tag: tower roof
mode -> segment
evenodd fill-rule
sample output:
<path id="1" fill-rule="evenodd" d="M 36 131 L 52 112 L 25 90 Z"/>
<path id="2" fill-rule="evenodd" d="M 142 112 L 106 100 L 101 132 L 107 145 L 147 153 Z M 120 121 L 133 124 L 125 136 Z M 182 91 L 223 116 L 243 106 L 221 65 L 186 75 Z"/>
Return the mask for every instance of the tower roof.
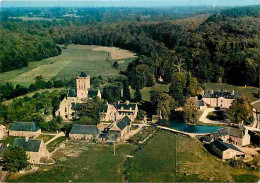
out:
<path id="1" fill-rule="evenodd" d="M 81 72 L 80 76 L 78 77 L 87 77 L 86 73 L 85 72 Z"/>

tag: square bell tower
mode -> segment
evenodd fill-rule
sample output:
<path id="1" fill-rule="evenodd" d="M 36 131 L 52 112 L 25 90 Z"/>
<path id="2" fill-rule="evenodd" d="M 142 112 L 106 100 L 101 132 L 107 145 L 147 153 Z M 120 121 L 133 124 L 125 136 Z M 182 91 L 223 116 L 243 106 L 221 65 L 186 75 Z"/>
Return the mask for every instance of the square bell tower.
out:
<path id="1" fill-rule="evenodd" d="M 86 99 L 88 95 L 88 91 L 90 88 L 90 76 L 88 76 L 83 72 L 81 72 L 80 76 L 78 76 L 76 80 L 77 96 L 80 99 Z"/>

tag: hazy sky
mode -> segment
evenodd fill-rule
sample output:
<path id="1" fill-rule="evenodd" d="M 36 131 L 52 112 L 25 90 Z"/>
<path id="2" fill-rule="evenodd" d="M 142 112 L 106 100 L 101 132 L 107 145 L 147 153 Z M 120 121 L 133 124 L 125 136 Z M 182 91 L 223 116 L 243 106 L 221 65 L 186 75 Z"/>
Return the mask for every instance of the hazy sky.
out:
<path id="1" fill-rule="evenodd" d="M 76 7 L 77 6 L 83 7 L 100 6 L 135 6 L 139 7 L 160 6 L 215 6 L 235 6 L 256 5 L 260 5 L 260 0 L 69 0 L 15 0 L 0 0 L 1 2 L 1 6 L 4 7 L 12 7 L 16 6 L 22 7 L 45 6 L 51 7 L 54 6 L 66 6 L 64 7 L 72 6 Z"/>

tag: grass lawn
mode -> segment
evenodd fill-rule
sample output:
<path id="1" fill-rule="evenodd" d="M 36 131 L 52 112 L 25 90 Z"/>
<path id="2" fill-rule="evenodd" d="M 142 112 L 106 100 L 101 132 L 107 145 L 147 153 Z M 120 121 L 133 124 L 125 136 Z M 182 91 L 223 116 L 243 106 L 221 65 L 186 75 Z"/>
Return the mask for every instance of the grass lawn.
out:
<path id="1" fill-rule="evenodd" d="M 59 137 L 53 141 L 48 144 L 47 147 L 48 151 L 51 152 L 63 142 L 67 139 L 65 136 L 61 136 L 63 137 Z"/>
<path id="2" fill-rule="evenodd" d="M 224 84 L 212 83 L 206 83 L 205 85 L 205 89 L 208 90 L 213 90 L 215 91 L 223 89 L 232 92 L 233 89 L 236 92 L 238 92 L 245 96 L 249 98 L 252 102 L 258 100 L 257 96 L 258 92 L 258 89 L 254 87 L 246 86 L 248 87 L 240 86 L 236 86 L 223 83 Z"/>
<path id="3" fill-rule="evenodd" d="M 26 175 L 17 179 L 10 181 L 23 182 L 72 182 L 123 182 L 123 166 L 126 159 L 126 155 L 130 154 L 136 147 L 132 145 L 118 145 L 116 148 L 116 155 L 113 155 L 113 146 L 103 146 L 95 144 L 88 144 L 86 143 L 83 145 L 86 150 L 81 153 L 78 157 L 68 159 L 68 160 L 60 162 L 56 165 L 51 168 L 47 168 L 48 172 L 42 169 L 35 173 Z"/>
<path id="4" fill-rule="evenodd" d="M 39 140 L 43 140 L 43 142 L 47 142 L 48 141 L 55 136 L 50 135 L 47 135 L 41 134 L 40 136 L 35 139 Z"/>
<path id="5" fill-rule="evenodd" d="M 168 92 L 169 90 L 169 88 L 170 84 L 167 85 L 165 84 L 156 83 L 154 86 L 150 87 L 145 87 L 141 90 L 142 98 L 145 101 L 150 101 L 151 93 L 151 91 Z M 131 97 L 134 98 L 134 94 L 135 90 L 131 90 Z"/>
<path id="6" fill-rule="evenodd" d="M 253 105 L 255 109 L 258 109 L 256 110 L 260 111 L 260 102 L 258 102 Z"/>
<path id="7" fill-rule="evenodd" d="M 80 45 L 70 45 L 67 49 L 63 49 L 62 54 L 58 56 L 45 59 L 41 61 L 35 62 L 30 62 L 28 67 L 24 68 L 3 73 L 0 73 L 0 84 L 6 82 L 12 82 L 15 84 L 21 84 L 27 86 L 34 81 L 35 77 L 41 75 L 47 80 L 49 80 L 56 76 L 59 79 L 67 79 L 74 78 L 79 75 L 80 71 L 85 71 L 88 75 L 92 76 L 96 76 L 101 75 L 104 77 L 115 76 L 119 74 L 119 70 L 112 68 L 110 63 L 106 61 L 107 53 L 103 51 L 95 51 L 91 50 L 96 46 Z"/>

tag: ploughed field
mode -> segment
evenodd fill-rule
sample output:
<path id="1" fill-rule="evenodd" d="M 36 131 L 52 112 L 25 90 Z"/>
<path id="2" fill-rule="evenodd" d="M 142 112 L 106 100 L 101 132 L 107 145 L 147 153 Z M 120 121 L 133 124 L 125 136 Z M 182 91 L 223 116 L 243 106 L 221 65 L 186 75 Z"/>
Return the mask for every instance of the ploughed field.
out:
<path id="1" fill-rule="evenodd" d="M 69 45 L 67 49 L 63 49 L 61 55 L 53 57 L 36 62 L 30 62 L 28 67 L 24 68 L 3 73 L 0 73 L 0 84 L 7 82 L 11 82 L 15 84 L 21 84 L 27 86 L 35 81 L 35 77 L 42 75 L 44 79 L 49 80 L 55 77 L 58 79 L 66 79 L 75 78 L 81 71 L 85 71 L 88 75 L 92 76 L 96 76 L 100 75 L 106 77 L 119 75 L 119 70 L 113 68 L 110 62 L 107 61 L 108 52 L 110 52 L 112 57 L 111 59 L 121 59 L 134 58 L 135 54 L 131 52 L 126 50 L 122 50 L 114 47 L 110 48 L 94 46 L 82 45 Z"/>
<path id="2" fill-rule="evenodd" d="M 205 149 L 199 141 L 188 137 L 160 130 L 156 132 L 153 137 L 148 140 L 146 144 L 140 145 L 125 144 L 116 146 L 116 155 L 113 155 L 113 145 L 105 145 L 89 144 L 83 141 L 68 141 L 65 148 L 60 150 L 55 153 L 53 158 L 56 160 L 56 164 L 51 166 L 40 166 L 37 172 L 22 176 L 15 174 L 9 177 L 9 181 L 22 182 L 111 182 L 178 182 L 176 181 L 185 182 L 237 182 L 253 182 L 258 180 L 258 171 L 250 169 L 246 167 L 241 169 L 237 168 L 232 168 L 227 162 L 223 163 L 220 159 L 212 155 Z"/>

